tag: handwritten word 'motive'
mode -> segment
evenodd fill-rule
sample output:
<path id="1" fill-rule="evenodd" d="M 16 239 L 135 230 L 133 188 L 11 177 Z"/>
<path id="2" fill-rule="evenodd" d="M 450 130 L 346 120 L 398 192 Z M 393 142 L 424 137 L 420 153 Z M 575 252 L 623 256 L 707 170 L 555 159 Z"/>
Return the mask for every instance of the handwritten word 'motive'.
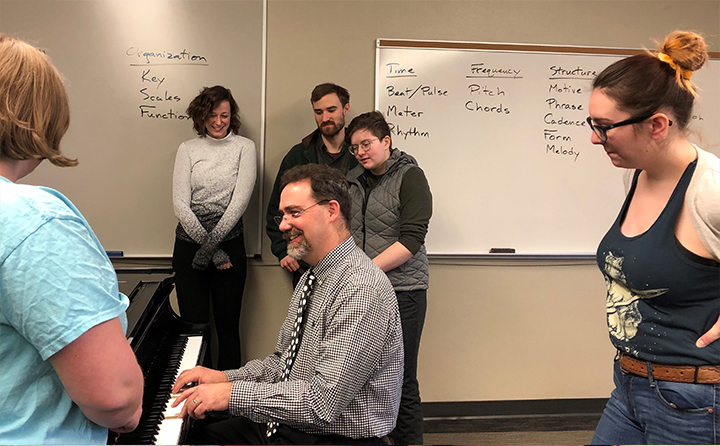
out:
<path id="1" fill-rule="evenodd" d="M 164 62 L 179 63 L 188 63 L 188 62 L 205 65 L 208 61 L 205 56 L 190 53 L 185 49 L 179 52 L 162 51 L 143 51 L 136 47 L 130 47 L 126 52 L 127 56 L 136 57 L 146 62 L 143 63 L 147 64 Z"/>

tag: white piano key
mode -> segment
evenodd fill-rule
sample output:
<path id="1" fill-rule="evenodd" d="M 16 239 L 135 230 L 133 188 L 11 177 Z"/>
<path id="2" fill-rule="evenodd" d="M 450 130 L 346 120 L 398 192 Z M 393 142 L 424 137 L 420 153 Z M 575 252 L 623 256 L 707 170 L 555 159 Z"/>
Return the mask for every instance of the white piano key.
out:
<path id="1" fill-rule="evenodd" d="M 171 405 L 177 399 L 177 395 L 171 395 L 163 413 L 164 419 L 160 424 L 158 429 L 158 433 L 155 438 L 155 444 L 162 445 L 178 445 L 184 419 L 178 418 L 184 402 L 172 409 Z M 197 365 L 202 344 L 203 336 L 189 336 L 187 342 L 180 364 L 173 381 L 184 370 L 192 368 Z"/>
<path id="2" fill-rule="evenodd" d="M 183 423 L 183 419 L 177 418 L 175 419 L 166 419 L 161 422 L 159 428 L 155 443 L 157 445 L 178 445 Z"/>

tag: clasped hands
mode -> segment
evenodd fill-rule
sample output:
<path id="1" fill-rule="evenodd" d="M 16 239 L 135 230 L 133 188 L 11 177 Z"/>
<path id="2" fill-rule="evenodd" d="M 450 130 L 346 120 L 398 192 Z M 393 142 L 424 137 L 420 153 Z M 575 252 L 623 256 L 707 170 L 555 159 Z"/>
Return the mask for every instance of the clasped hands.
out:
<path id="1" fill-rule="evenodd" d="M 198 366 L 180 373 L 172 389 L 172 393 L 181 395 L 173 402 L 172 407 L 177 407 L 180 403 L 185 402 L 179 416 L 183 418 L 186 414 L 193 418 L 203 419 L 208 412 L 228 410 L 232 385 L 224 372 Z"/>

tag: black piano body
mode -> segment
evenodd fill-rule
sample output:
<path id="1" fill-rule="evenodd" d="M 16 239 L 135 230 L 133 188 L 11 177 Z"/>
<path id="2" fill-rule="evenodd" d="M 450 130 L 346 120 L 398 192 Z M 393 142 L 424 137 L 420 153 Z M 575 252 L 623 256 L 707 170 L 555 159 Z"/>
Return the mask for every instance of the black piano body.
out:
<path id="1" fill-rule="evenodd" d="M 156 444 L 156 438 L 167 402 L 170 398 L 170 391 L 182 359 L 188 338 L 192 336 L 202 336 L 203 341 L 198 354 L 197 365 L 205 362 L 209 333 L 209 325 L 186 322 L 177 315 L 170 304 L 170 294 L 174 287 L 172 270 L 149 270 L 144 273 L 134 270 L 130 273 L 117 270 L 118 277 L 131 278 L 130 280 L 120 280 L 121 290 L 129 296 L 130 303 L 127 313 L 128 321 L 127 338 L 143 371 L 145 381 L 143 400 L 143 411 L 138 428 L 130 433 L 118 434 L 110 432 L 107 444 Z M 192 423 L 191 420 L 184 420 L 181 432 L 176 444 L 186 444 L 187 435 Z M 135 282 L 138 276 L 142 277 L 128 294 L 126 291 L 128 282 Z"/>

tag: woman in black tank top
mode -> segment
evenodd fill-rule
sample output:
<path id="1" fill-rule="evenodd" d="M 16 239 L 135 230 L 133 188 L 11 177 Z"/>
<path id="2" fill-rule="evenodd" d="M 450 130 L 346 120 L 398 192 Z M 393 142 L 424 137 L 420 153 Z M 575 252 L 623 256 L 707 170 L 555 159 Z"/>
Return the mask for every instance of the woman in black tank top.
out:
<path id="1" fill-rule="evenodd" d="M 716 211 L 720 201 L 720 160 L 692 144 L 686 136 L 696 92 L 689 77 L 708 60 L 704 40 L 694 33 L 677 31 L 667 37 L 657 54 L 642 54 L 624 59 L 609 66 L 594 80 L 587 121 L 592 130 L 591 141 L 604 148 L 614 166 L 633 170 L 632 180 L 627 197 L 616 220 L 599 245 L 596 259 L 607 284 L 607 318 L 611 342 L 618 350 L 615 363 L 615 387 L 592 440 L 592 444 L 720 444 L 720 342 L 715 342 L 720 335 L 720 217 Z"/>

